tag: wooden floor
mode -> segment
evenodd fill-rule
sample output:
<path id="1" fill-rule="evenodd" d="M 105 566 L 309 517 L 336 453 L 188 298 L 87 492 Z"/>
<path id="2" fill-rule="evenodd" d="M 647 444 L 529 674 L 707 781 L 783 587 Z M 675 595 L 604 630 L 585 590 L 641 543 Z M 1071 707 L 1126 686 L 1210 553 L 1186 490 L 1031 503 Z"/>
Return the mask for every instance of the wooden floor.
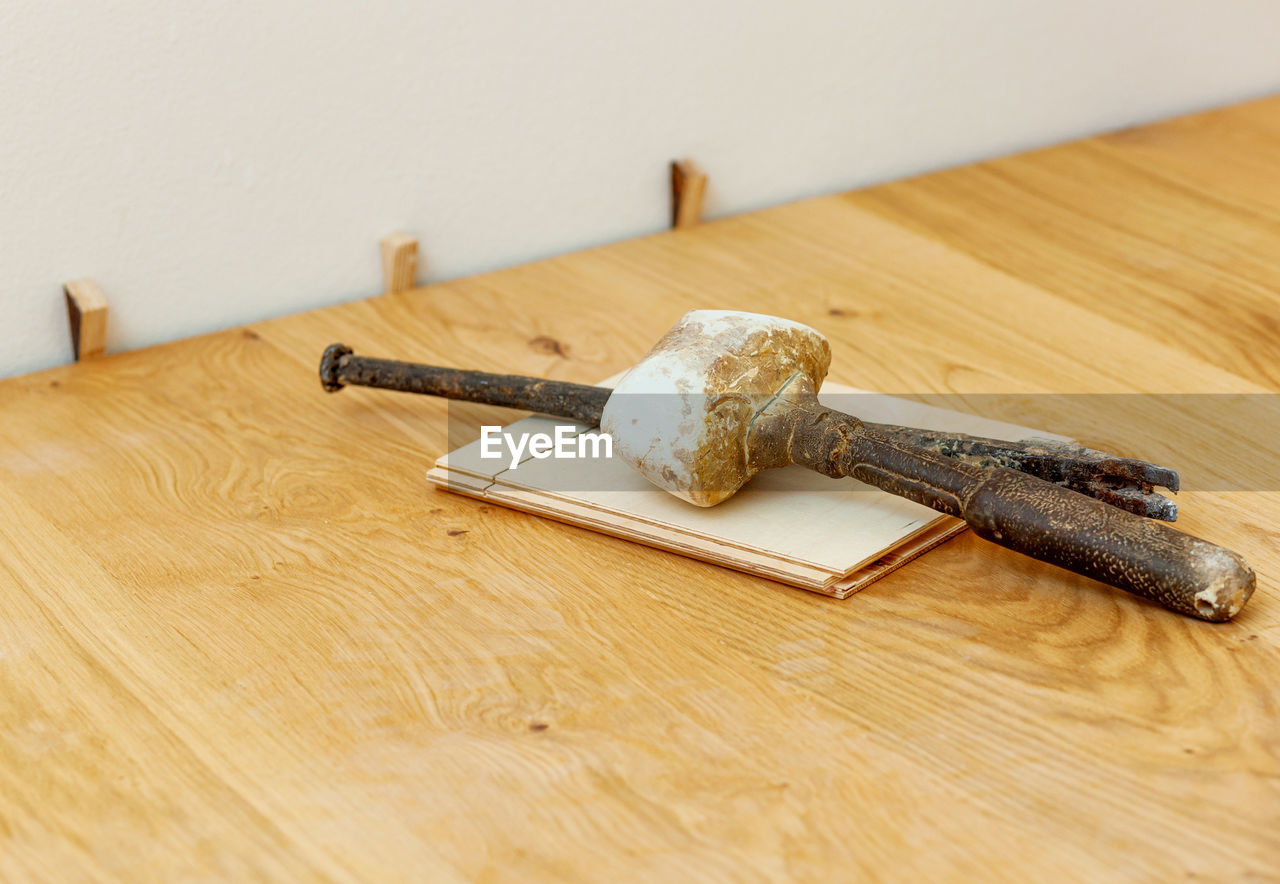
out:
<path id="1" fill-rule="evenodd" d="M 962 535 L 844 603 L 429 488 L 422 474 L 449 444 L 445 403 L 366 390 L 322 394 L 314 370 L 324 345 L 341 339 L 359 352 L 591 382 L 626 367 L 689 307 L 730 307 L 781 314 L 814 325 L 833 339 L 833 381 L 902 394 L 969 394 L 990 416 L 1068 433 L 1088 443 L 1167 462 L 1219 489 L 1277 458 L 1277 446 L 1231 448 L 1231 426 L 1207 441 L 1185 431 L 1185 400 L 1115 396 L 1142 429 L 1110 428 L 1092 398 L 977 394 L 1280 393 L 1280 97 L 855 193 L 822 198 L 534 264 L 5 381 L 0 393 L 0 879 L 177 878 L 569 880 L 1011 880 L 1144 880 L 1269 878 L 1280 874 L 1280 488 L 1182 493 L 1180 526 L 1243 552 L 1260 575 L 1257 595 L 1234 624 L 1200 623 Z"/>

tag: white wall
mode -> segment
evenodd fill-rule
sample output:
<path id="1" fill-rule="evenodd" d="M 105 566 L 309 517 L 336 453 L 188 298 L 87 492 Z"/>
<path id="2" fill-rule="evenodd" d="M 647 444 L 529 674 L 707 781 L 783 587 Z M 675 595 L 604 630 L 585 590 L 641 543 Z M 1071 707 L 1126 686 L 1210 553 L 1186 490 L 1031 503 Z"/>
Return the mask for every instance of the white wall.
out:
<path id="1" fill-rule="evenodd" d="M 71 0 L 4 0 L 0 16 L 0 376 L 37 369 L 69 360 L 61 282 L 92 275 L 111 299 L 110 349 L 121 350 L 371 294 L 378 286 L 377 238 L 400 228 L 421 236 L 429 281 L 454 277 L 662 229 L 667 221 L 666 161 L 691 154 L 712 173 L 707 214 L 735 213 L 1259 95 L 1280 88 L 1280 3 L 1275 0 L 788 0 L 774 3 L 565 0 L 555 3 L 266 0 L 192 4 Z"/>

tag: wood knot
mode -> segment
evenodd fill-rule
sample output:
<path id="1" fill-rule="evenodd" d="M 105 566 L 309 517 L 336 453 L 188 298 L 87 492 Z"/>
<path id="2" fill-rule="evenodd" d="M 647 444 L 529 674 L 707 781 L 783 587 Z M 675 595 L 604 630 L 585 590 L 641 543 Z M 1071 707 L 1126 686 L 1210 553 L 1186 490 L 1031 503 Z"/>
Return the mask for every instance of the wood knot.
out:
<path id="1" fill-rule="evenodd" d="M 449 537 L 455 537 L 467 534 L 469 530 L 463 529 L 450 529 L 446 532 Z"/>
<path id="2" fill-rule="evenodd" d="M 569 358 L 569 350 L 567 346 L 554 338 L 548 336 L 540 335 L 530 340 L 528 344 L 534 351 L 548 355 L 554 355 L 563 358 Z"/>

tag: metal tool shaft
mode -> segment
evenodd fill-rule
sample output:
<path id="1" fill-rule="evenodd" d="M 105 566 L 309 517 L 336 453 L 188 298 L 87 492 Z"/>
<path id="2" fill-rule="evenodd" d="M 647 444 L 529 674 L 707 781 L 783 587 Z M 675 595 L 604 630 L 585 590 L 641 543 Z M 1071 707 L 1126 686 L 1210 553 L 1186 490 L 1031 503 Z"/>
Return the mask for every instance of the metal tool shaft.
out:
<path id="1" fill-rule="evenodd" d="M 321 381 L 327 391 L 335 392 L 347 385 L 372 387 L 526 410 L 564 418 L 589 426 L 598 426 L 602 409 L 612 391 L 608 388 L 515 375 L 498 374 L 358 356 L 343 344 L 333 344 L 324 352 L 320 367 Z"/>
<path id="2" fill-rule="evenodd" d="M 1176 471 L 1139 460 L 1115 456 L 1072 443 L 1038 439 L 1010 441 L 864 421 L 866 429 L 899 444 L 907 444 L 972 465 L 1014 469 L 1079 492 L 1129 512 L 1166 521 L 1176 521 L 1177 504 L 1153 490 L 1156 485 L 1176 491 L 1180 480 Z M 347 385 L 372 387 L 526 410 L 563 418 L 588 426 L 597 426 L 612 389 L 604 387 L 358 356 L 343 344 L 332 344 L 323 354 L 319 372 L 325 389 L 333 393 Z"/>

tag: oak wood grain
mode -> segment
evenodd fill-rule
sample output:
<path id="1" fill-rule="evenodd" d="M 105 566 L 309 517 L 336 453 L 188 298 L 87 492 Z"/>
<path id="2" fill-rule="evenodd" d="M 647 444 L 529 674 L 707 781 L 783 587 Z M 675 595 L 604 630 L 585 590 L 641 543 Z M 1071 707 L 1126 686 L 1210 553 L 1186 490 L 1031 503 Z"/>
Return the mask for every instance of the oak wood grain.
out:
<path id="1" fill-rule="evenodd" d="M 962 535 L 843 602 L 428 488 L 422 474 L 482 412 L 403 394 L 322 394 L 314 371 L 322 348 L 339 339 L 359 352 L 590 382 L 626 367 L 688 308 L 733 307 L 785 315 L 817 326 L 833 340 L 832 381 L 998 409 L 988 416 L 1068 433 L 1088 443 L 1248 480 L 1248 433 L 1225 430 L 1185 452 L 1174 440 L 1187 406 L 1180 399 L 1125 397 L 1140 419 L 1112 429 L 1083 398 L 1034 394 L 1275 393 L 1280 197 L 1280 98 L 851 194 L 820 198 L 559 258 L 3 381 L 0 396 L 0 878 L 14 880 L 180 878 L 515 880 L 830 880 L 834 877 L 977 880 L 1264 879 L 1280 867 L 1280 607 L 1276 599 L 1278 490 L 1184 492 L 1179 526 L 1241 551 L 1259 572 L 1258 593 L 1233 624 L 1204 624 Z"/>

